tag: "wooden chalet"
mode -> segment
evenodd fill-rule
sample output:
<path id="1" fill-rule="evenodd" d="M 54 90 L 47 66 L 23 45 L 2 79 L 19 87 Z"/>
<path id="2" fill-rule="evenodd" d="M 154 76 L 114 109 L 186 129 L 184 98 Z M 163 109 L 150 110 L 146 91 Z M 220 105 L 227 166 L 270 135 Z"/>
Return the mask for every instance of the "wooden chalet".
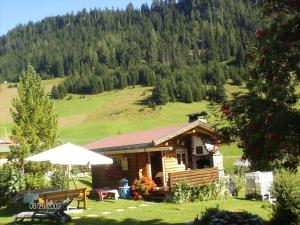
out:
<path id="1" fill-rule="evenodd" d="M 84 147 L 112 158 L 122 171 L 124 177 L 128 179 L 130 184 L 137 178 L 142 175 L 151 177 L 161 189 L 167 190 L 172 188 L 178 181 L 185 180 L 190 183 L 196 185 L 216 180 L 224 174 L 223 163 L 223 159 L 217 147 L 218 138 L 213 129 L 204 119 L 198 119 L 199 113 L 189 115 L 189 122 L 182 125 L 176 125 L 168 127 L 136 132 L 115 136 L 110 136 L 86 145 Z M 110 176 L 114 173 L 111 166 L 107 165 L 92 166 L 93 187 L 99 187 L 117 185 L 111 183 Z"/>
<path id="2" fill-rule="evenodd" d="M 1 138 L 0 141 L 0 166 L 1 166 L 6 163 L 8 162 L 8 158 L 10 151 L 10 146 L 12 146 L 16 144 L 9 140 L 8 140 L 7 136 L 6 138 Z"/>

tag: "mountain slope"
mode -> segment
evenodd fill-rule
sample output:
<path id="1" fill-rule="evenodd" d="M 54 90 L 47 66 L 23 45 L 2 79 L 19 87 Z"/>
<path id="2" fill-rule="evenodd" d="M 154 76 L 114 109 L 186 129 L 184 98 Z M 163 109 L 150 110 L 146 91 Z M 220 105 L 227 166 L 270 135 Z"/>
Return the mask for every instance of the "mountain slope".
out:
<path id="1" fill-rule="evenodd" d="M 44 78 L 55 77 L 66 75 L 72 77 L 64 86 L 68 92 L 77 93 L 97 93 L 123 88 L 134 85 L 153 85 L 158 75 L 166 81 L 169 96 L 171 101 L 185 101 L 183 96 L 187 93 L 192 93 L 193 101 L 198 101 L 205 98 L 206 91 L 203 87 L 207 84 L 213 85 L 224 84 L 226 78 L 240 79 L 244 76 L 245 56 L 245 50 L 251 41 L 254 28 L 253 21 L 253 10 L 249 0 L 219 0 L 203 0 L 159 1 L 155 0 L 151 6 L 142 5 L 141 9 L 135 10 L 130 3 L 125 11 L 115 10 L 101 10 L 95 9 L 90 11 L 84 10 L 75 14 L 71 13 L 64 16 L 49 17 L 37 23 L 30 23 L 24 26 L 20 25 L 4 36 L 0 37 L 0 82 L 5 80 L 16 81 L 19 73 L 30 62 Z"/>
<path id="2" fill-rule="evenodd" d="M 164 106 L 158 107 L 154 110 L 140 103 L 151 94 L 152 87 L 144 87 L 138 86 L 134 88 L 129 88 L 119 91 L 106 92 L 95 95 L 79 95 L 73 94 L 62 100 L 55 100 L 55 108 L 59 117 L 59 129 L 63 142 L 70 141 L 80 144 L 95 140 L 107 135 L 111 135 L 133 131 L 178 124 L 187 122 L 186 115 L 190 113 L 204 110 L 209 112 L 209 102 L 205 101 L 190 104 L 175 102 L 177 103 L 169 103 Z M 5 99 L 9 94 L 10 96 L 7 101 L 3 101 L 0 113 L 0 129 L 5 127 L 9 130 L 12 125 L 12 120 L 8 110 L 11 106 L 10 100 L 17 95 L 16 88 L 8 88 L 8 84 L 0 84 L 0 99 Z M 48 91 L 52 86 L 62 81 L 60 80 L 42 81 Z M 226 85 L 226 90 L 230 93 L 235 88 L 230 85 Z M 243 90 L 240 86 L 239 90 Z"/>

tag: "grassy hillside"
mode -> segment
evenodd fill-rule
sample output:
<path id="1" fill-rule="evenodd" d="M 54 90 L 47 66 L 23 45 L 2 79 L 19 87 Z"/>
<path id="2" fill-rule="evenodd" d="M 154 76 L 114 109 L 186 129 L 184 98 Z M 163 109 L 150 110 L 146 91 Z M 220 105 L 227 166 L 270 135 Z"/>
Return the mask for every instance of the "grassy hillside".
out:
<path id="1" fill-rule="evenodd" d="M 188 120 L 185 115 L 190 113 L 205 110 L 210 113 L 210 107 L 209 102 L 205 101 L 189 104 L 176 102 L 168 104 L 164 106 L 158 107 L 154 110 L 144 106 L 140 103 L 150 95 L 151 87 L 143 87 L 137 86 L 135 89 L 129 88 L 119 91 L 106 92 L 98 95 L 88 95 L 84 96 L 76 95 L 70 95 L 63 100 L 59 100 L 55 101 L 56 110 L 59 116 L 59 129 L 63 143 L 69 141 L 79 144 L 83 144 L 100 138 L 107 135 L 111 135 L 125 133 L 132 131 L 165 126 L 172 124 L 184 123 Z M 11 100 L 18 95 L 16 88 L 8 88 L 8 84 L 0 84 L 0 100 L 1 104 L 0 113 L 0 135 L 1 137 L 5 127 L 9 131 L 12 126 L 12 120 L 10 114 Z M 237 91 L 245 91 L 244 87 L 238 87 L 228 84 L 224 86 L 228 95 Z M 49 91 L 52 86 L 61 82 L 61 78 L 53 80 L 43 81 L 46 90 Z M 300 87 L 298 86 L 297 91 L 300 92 Z M 213 121 L 213 116 L 208 120 Z"/>
<path id="2" fill-rule="evenodd" d="M 209 103 L 205 101 L 196 103 L 188 104 L 176 102 L 177 103 L 168 103 L 166 106 L 158 107 L 154 110 L 143 105 L 141 101 L 149 96 L 151 87 L 138 87 L 134 89 L 130 88 L 119 91 L 107 92 L 96 95 L 88 95 L 84 96 L 76 95 L 70 95 L 63 100 L 59 100 L 55 101 L 56 110 L 59 116 L 59 126 L 60 132 L 63 142 L 70 141 L 74 143 L 81 144 L 86 143 L 90 141 L 95 140 L 107 135 L 126 133 L 132 131 L 164 126 L 179 123 L 183 123 L 187 121 L 186 114 L 198 111 L 207 110 Z M 8 84 L 0 84 L 0 99 L 1 103 L 0 118 L 0 127 L 5 127 L 9 130 L 12 126 L 12 121 L 9 110 L 11 106 L 11 101 L 17 94 L 16 88 L 8 88 Z M 58 84 L 61 80 L 44 81 L 46 91 L 54 84 Z"/>

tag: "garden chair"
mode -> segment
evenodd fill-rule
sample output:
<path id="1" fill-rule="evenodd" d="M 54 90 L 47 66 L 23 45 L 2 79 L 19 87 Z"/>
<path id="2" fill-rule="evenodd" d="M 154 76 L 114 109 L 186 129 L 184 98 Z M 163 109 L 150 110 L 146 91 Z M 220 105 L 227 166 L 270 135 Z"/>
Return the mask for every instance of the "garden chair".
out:
<path id="1" fill-rule="evenodd" d="M 71 217 L 64 212 L 72 201 L 73 200 L 67 199 L 61 202 L 54 202 L 51 204 L 56 204 L 60 206 L 56 209 L 50 209 L 40 210 L 29 212 L 22 212 L 16 215 L 15 216 L 15 220 L 14 224 L 23 223 L 25 219 L 26 220 L 31 220 L 32 224 L 35 220 L 40 220 L 40 224 L 45 219 L 51 220 L 56 222 L 56 224 L 64 224 L 62 223 L 71 221 Z"/>
<path id="2" fill-rule="evenodd" d="M 101 201 L 105 200 L 103 199 L 109 197 L 115 196 L 114 197 L 116 201 L 119 197 L 119 194 L 117 190 L 116 189 L 112 189 L 108 187 L 104 187 L 106 188 L 99 189 L 95 189 L 95 191 L 99 197 L 99 200 Z"/>

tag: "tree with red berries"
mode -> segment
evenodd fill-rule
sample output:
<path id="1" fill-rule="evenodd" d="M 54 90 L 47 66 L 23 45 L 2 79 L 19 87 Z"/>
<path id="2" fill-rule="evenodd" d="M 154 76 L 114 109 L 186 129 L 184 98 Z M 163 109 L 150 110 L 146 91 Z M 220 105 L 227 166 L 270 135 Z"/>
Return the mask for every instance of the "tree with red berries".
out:
<path id="1" fill-rule="evenodd" d="M 243 157 L 250 161 L 252 169 L 261 170 L 272 170 L 278 168 L 287 168 L 296 170 L 299 165 L 300 159 L 300 112 L 296 105 L 299 98 L 295 92 L 300 73 L 300 0 L 261 0 L 256 2 L 256 6 L 262 23 L 257 26 L 257 30 L 255 34 L 257 41 L 256 50 L 252 53 L 247 55 L 251 60 L 251 65 L 249 62 L 249 79 L 247 82 L 247 87 L 249 91 L 247 94 L 236 94 L 233 100 L 223 104 L 222 109 L 224 117 L 229 121 L 229 125 L 221 129 L 221 133 L 227 141 L 236 140 L 243 151 Z"/>

